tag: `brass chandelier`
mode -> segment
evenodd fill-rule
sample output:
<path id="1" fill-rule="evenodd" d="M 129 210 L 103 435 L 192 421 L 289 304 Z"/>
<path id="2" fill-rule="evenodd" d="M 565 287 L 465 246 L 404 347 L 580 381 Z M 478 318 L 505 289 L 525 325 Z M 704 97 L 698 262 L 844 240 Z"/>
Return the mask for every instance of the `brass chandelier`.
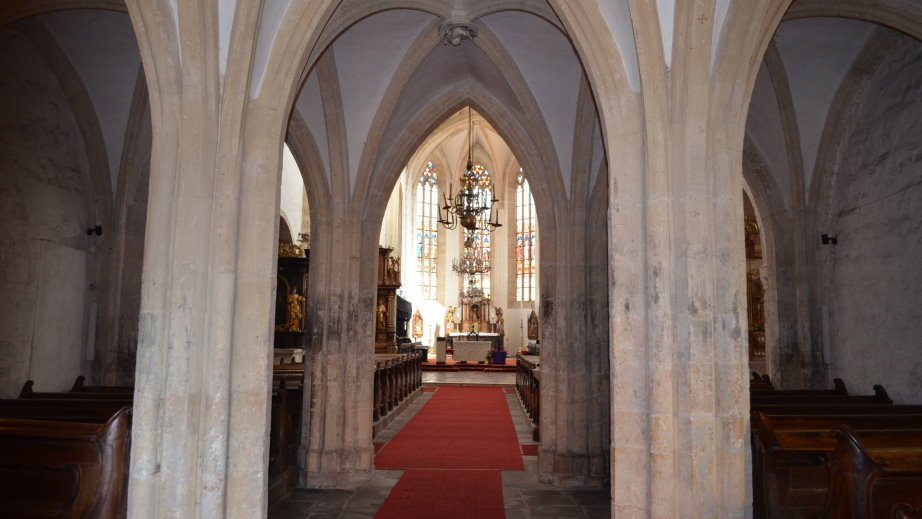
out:
<path id="1" fill-rule="evenodd" d="M 494 184 L 482 166 L 473 164 L 472 147 L 472 134 L 473 126 L 471 109 L 468 105 L 469 120 L 468 137 L 469 150 L 466 170 L 461 176 L 460 191 L 455 195 L 452 184 L 447 195 L 443 195 L 444 206 L 439 210 L 439 223 L 449 230 L 457 228 L 459 224 L 464 228 L 467 235 L 465 243 L 465 248 L 472 240 L 471 236 L 478 230 L 485 230 L 491 232 L 496 228 L 500 227 L 498 209 L 494 220 L 493 213 L 493 205 L 499 201 L 495 196 L 495 188 Z"/>
<path id="2" fill-rule="evenodd" d="M 452 270 L 456 273 L 462 275 L 484 274 L 490 272 L 491 268 L 491 263 L 489 254 L 483 252 L 470 246 L 465 246 L 462 258 L 457 258 L 452 261 Z"/>

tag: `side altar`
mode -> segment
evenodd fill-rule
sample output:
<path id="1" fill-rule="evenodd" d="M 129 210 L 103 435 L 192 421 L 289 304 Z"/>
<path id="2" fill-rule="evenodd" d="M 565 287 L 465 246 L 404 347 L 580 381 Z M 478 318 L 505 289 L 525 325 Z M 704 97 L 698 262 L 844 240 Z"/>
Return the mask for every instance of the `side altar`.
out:
<path id="1" fill-rule="evenodd" d="M 279 242 L 277 273 L 274 347 L 302 351 L 307 345 L 309 339 L 306 314 L 307 306 L 306 296 L 308 287 L 310 250 L 291 243 Z"/>
<path id="2" fill-rule="evenodd" d="M 378 265 L 378 284 L 375 308 L 375 343 L 374 350 L 376 354 L 383 353 L 398 353 L 398 347 L 396 336 L 398 307 L 396 290 L 401 287 L 400 264 L 399 258 L 391 256 L 393 249 L 379 246 Z"/>

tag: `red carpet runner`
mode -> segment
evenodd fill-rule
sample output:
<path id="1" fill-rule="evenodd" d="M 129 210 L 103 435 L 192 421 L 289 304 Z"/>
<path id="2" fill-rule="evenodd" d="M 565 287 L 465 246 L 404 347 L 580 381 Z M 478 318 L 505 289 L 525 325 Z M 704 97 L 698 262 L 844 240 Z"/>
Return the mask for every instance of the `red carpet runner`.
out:
<path id="1" fill-rule="evenodd" d="M 395 518 L 447 518 L 454 517 L 505 518 L 500 470 L 523 470 L 521 453 L 504 392 L 501 388 L 477 387 L 440 387 L 430 400 L 398 434 L 380 450 L 375 459 L 376 469 L 407 469 L 375 517 L 382 519 Z"/>

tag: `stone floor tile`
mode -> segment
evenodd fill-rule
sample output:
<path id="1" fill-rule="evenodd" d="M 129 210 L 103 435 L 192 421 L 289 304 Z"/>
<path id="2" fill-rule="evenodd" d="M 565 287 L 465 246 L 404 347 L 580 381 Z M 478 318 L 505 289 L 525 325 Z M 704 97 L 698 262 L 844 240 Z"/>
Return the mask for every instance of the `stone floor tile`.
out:
<path id="1" fill-rule="evenodd" d="M 536 496 L 563 496 L 560 490 L 552 488 L 533 488 L 523 489 L 519 491 L 525 498 Z M 571 500 L 569 504 L 573 504 Z"/>
<path id="2" fill-rule="evenodd" d="M 535 508 L 547 506 L 577 506 L 575 502 L 570 497 L 558 494 L 557 495 L 547 494 L 545 495 L 537 495 L 525 496 L 524 499 L 526 506 L 530 508 Z"/>
<path id="3" fill-rule="evenodd" d="M 605 505 L 599 505 L 581 506 L 584 514 L 588 517 L 597 519 L 600 518 L 611 518 L 611 510 L 610 503 Z"/>
<path id="4" fill-rule="evenodd" d="M 580 507 L 574 505 L 568 506 L 545 506 L 528 509 L 529 517 L 555 517 L 562 518 L 583 517 L 584 515 Z"/>

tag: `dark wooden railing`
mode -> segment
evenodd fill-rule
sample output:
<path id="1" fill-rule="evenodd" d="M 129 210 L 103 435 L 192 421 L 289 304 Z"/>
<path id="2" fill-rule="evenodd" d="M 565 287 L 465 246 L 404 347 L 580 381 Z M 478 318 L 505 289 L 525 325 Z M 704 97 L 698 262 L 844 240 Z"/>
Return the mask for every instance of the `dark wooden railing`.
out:
<path id="1" fill-rule="evenodd" d="M 536 360 L 529 360 L 521 355 L 517 355 L 516 360 L 516 386 L 517 392 L 526 414 L 531 422 L 533 427 L 533 439 L 539 442 L 540 434 L 540 359 L 535 357 Z"/>
<path id="2" fill-rule="evenodd" d="M 422 351 L 404 354 L 380 354 L 375 356 L 373 421 L 378 423 L 399 407 L 401 403 L 414 394 L 422 387 L 422 364 L 425 359 L 425 355 Z"/>

